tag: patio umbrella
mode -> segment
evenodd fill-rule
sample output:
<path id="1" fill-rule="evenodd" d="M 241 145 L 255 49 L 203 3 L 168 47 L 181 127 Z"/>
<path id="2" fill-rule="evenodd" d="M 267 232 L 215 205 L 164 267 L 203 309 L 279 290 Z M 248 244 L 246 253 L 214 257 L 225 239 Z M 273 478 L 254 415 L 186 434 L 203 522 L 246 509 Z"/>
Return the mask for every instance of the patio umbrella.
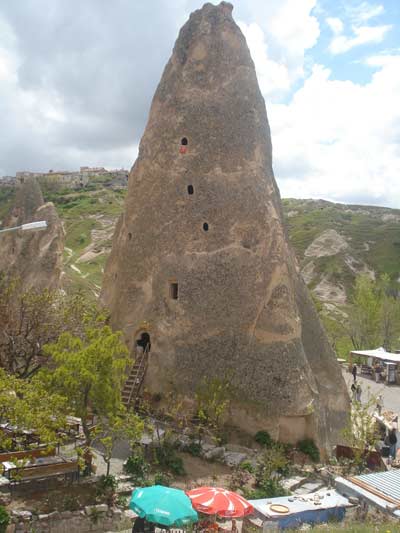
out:
<path id="1" fill-rule="evenodd" d="M 159 485 L 143 488 L 138 488 L 133 491 L 129 507 L 142 518 L 144 518 L 148 521 L 166 526 L 183 526 L 198 521 L 198 517 L 197 513 L 193 508 L 190 500 L 184 491 Z"/>
<path id="2" fill-rule="evenodd" d="M 216 515 L 225 518 L 240 518 L 251 514 L 254 510 L 252 505 L 240 495 L 222 488 L 208 487 L 201 487 L 186 492 L 192 502 L 193 507 L 198 511 L 205 514 Z"/>

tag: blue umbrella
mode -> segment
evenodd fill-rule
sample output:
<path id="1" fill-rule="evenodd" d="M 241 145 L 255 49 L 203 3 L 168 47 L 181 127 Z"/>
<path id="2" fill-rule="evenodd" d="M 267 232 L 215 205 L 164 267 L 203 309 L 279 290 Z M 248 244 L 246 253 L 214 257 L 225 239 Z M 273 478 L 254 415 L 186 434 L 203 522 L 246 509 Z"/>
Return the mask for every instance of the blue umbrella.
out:
<path id="1" fill-rule="evenodd" d="M 198 518 L 197 512 L 193 508 L 190 498 L 181 490 L 159 485 L 143 488 L 138 488 L 133 491 L 129 507 L 142 518 L 145 518 L 147 521 L 167 526 L 184 526 L 190 523 L 197 522 Z"/>

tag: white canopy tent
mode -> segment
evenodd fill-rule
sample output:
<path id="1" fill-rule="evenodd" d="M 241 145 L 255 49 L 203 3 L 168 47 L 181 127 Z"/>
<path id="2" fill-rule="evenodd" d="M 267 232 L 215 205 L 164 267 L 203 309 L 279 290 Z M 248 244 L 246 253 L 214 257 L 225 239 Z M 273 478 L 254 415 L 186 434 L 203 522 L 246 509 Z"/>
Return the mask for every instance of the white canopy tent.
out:
<path id="1" fill-rule="evenodd" d="M 372 350 L 362 350 L 352 351 L 350 355 L 357 355 L 369 357 L 395 363 L 400 364 L 400 354 L 396 354 L 388 352 L 382 347 Z"/>

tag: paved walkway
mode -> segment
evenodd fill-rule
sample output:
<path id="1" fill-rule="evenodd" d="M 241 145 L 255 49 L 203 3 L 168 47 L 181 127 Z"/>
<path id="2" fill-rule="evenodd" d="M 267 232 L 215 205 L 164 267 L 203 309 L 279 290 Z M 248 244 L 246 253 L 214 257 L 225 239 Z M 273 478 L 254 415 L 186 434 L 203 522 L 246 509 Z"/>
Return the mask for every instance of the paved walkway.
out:
<path id="1" fill-rule="evenodd" d="M 388 409 L 400 414 L 400 386 L 396 385 L 387 385 L 382 382 L 377 384 L 373 379 L 358 375 L 357 378 L 357 382 L 360 383 L 362 390 L 362 395 L 361 399 L 364 404 L 372 396 L 377 396 L 381 393 L 383 395 L 384 409 Z M 346 370 L 343 370 L 343 375 L 350 393 L 351 382 L 353 382 L 353 377 L 351 373 Z"/>

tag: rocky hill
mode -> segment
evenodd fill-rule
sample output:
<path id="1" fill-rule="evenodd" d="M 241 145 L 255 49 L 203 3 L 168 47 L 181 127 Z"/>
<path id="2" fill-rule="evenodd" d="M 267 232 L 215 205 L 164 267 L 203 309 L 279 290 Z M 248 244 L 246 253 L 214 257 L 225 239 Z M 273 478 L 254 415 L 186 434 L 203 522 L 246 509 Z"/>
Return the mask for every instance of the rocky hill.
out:
<path id="1" fill-rule="evenodd" d="M 316 297 L 326 304 L 344 305 L 348 300 L 355 277 L 359 274 L 364 273 L 374 278 L 384 273 L 388 273 L 395 284 L 400 278 L 400 211 L 382 207 L 336 204 L 321 200 L 284 199 L 283 202 L 286 221 L 290 238 L 300 264 L 304 278 Z"/>
<path id="2" fill-rule="evenodd" d="M 363 271 L 376 276 L 382 273 L 388 273 L 394 281 L 400 279 L 400 210 L 381 207 L 338 204 L 320 200 L 283 199 L 284 213 L 290 240 L 295 249 L 304 278 L 316 297 L 328 305 L 343 305 L 348 299 L 355 276 Z M 55 204 L 66 231 L 66 246 L 64 254 L 64 268 L 69 285 L 87 290 L 92 296 L 98 296 L 101 283 L 104 264 L 111 248 L 111 241 L 117 219 L 123 208 L 126 189 L 113 187 L 105 177 L 98 177 L 91 180 L 89 185 L 78 191 L 67 190 L 54 192 L 44 190 L 45 200 Z M 0 221 L 12 204 L 14 193 L 12 187 L 0 187 Z"/>

